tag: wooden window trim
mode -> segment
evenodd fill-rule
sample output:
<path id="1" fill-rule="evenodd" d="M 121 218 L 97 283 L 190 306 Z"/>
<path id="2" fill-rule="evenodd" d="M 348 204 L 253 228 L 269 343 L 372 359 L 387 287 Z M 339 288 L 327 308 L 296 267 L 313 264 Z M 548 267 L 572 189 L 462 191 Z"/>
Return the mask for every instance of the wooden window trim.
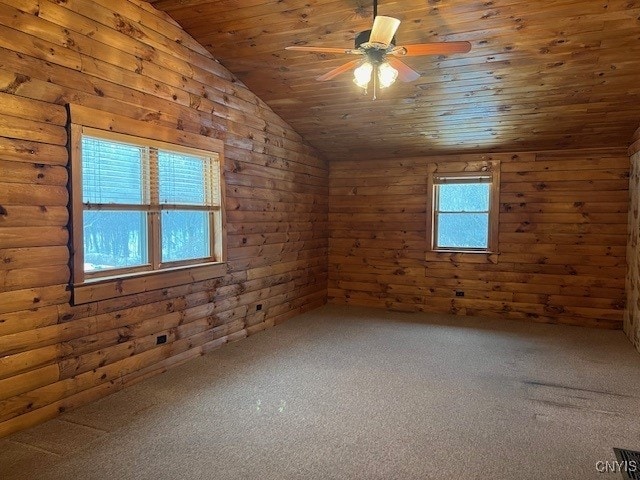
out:
<path id="1" fill-rule="evenodd" d="M 109 277 L 103 277 L 80 284 L 73 284 L 73 304 L 77 305 L 129 295 L 201 281 L 224 276 L 227 270 L 226 263 L 220 262 L 169 268 L 161 270 L 127 274 Z"/>
<path id="2" fill-rule="evenodd" d="M 169 128 L 78 105 L 68 105 L 69 114 L 70 166 L 71 243 L 70 247 L 72 277 L 71 281 L 72 301 L 74 305 L 92 302 L 220 277 L 226 274 L 226 253 L 227 249 L 225 212 L 224 144 L 220 140 Z M 83 130 L 90 133 L 92 129 L 99 132 L 100 137 L 122 139 L 121 134 L 153 147 L 177 150 L 186 153 L 192 152 L 200 155 L 204 152 L 216 153 L 220 166 L 220 203 L 212 209 L 214 233 L 211 237 L 211 252 L 216 261 L 203 263 L 201 259 L 173 262 L 166 267 L 153 270 L 160 265 L 159 251 L 149 260 L 150 264 L 123 271 L 111 270 L 108 276 L 93 278 L 84 272 L 84 248 L 81 228 L 73 228 L 82 225 L 83 206 L 82 197 L 82 177 L 75 172 L 81 172 L 81 142 Z M 157 215 L 150 215 L 150 242 L 158 239 Z"/>
<path id="3" fill-rule="evenodd" d="M 427 181 L 427 223 L 426 228 L 429 250 L 426 254 L 426 261 L 468 262 L 473 263 L 498 263 L 499 247 L 499 198 L 500 176 L 500 160 L 488 160 L 486 161 L 456 162 L 445 162 L 429 165 Z M 435 182 L 433 177 L 439 174 L 450 176 L 491 176 L 489 220 L 489 245 L 487 249 L 480 249 L 434 248 L 436 231 L 434 209 Z"/>

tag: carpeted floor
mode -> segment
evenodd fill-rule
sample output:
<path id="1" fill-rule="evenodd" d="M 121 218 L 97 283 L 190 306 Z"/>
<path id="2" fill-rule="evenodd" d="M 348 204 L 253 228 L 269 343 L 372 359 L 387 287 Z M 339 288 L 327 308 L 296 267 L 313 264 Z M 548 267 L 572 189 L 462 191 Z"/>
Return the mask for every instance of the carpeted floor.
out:
<path id="1" fill-rule="evenodd" d="M 615 461 L 612 446 L 640 451 L 640 358 L 622 332 L 439 315 L 390 313 L 379 310 L 326 306 L 195 360 L 35 428 L 0 440 L 0 477 L 4 479 L 227 479 L 621 479 L 620 473 L 598 473 L 597 461 Z"/>

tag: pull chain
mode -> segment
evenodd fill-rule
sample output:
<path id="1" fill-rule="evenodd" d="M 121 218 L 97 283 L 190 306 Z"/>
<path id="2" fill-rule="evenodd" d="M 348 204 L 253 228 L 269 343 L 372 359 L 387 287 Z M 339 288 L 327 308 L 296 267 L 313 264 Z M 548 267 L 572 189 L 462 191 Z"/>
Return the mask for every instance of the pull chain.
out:
<path id="1" fill-rule="evenodd" d="M 373 96 L 372 100 L 374 100 L 374 102 L 377 98 L 377 79 L 378 71 L 378 67 L 377 64 L 374 68 L 373 75 Z"/>

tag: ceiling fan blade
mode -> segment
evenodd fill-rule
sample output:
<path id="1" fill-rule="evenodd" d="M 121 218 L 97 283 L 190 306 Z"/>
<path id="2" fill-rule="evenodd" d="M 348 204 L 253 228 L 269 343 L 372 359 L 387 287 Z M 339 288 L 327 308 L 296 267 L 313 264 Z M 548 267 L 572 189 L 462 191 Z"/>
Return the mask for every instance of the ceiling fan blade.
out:
<path id="1" fill-rule="evenodd" d="M 299 46 L 288 46 L 284 48 L 287 50 L 298 51 L 312 52 L 323 53 L 348 54 L 360 54 L 364 53 L 361 50 L 357 49 L 337 48 L 329 47 Z"/>
<path id="2" fill-rule="evenodd" d="M 455 53 L 468 53 L 471 49 L 471 42 L 461 41 L 463 42 L 436 42 L 432 43 L 407 45 L 395 47 L 390 53 L 397 56 L 409 56 L 432 55 L 445 55 Z"/>
<path id="3" fill-rule="evenodd" d="M 382 44 L 388 46 L 391 42 L 401 22 L 401 21 L 395 18 L 383 16 L 376 16 L 374 21 L 369 40 L 369 42 Z"/>
<path id="4" fill-rule="evenodd" d="M 361 61 L 360 59 L 356 59 L 346 63 L 332 70 L 321 76 L 317 77 L 317 81 L 325 81 L 330 80 L 343 73 L 358 65 Z"/>
<path id="5" fill-rule="evenodd" d="M 400 81 L 408 83 L 417 80 L 421 75 L 417 72 L 398 59 L 393 57 L 387 57 L 387 62 L 394 68 L 398 71 L 398 78 Z"/>

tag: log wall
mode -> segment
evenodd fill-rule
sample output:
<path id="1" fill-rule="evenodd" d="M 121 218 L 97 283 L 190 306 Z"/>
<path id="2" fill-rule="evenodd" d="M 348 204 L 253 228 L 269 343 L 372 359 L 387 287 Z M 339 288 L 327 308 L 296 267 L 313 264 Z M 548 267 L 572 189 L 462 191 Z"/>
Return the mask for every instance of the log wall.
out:
<path id="1" fill-rule="evenodd" d="M 375 306 L 395 310 L 441 312 L 613 328 L 621 328 L 625 301 L 625 252 L 627 224 L 629 159 L 624 150 L 578 150 L 557 152 L 542 152 L 409 158 L 405 159 L 331 162 L 330 174 L 329 226 L 330 230 L 328 299 L 332 303 Z M 426 235 L 427 173 L 431 163 L 474 160 L 501 160 L 501 171 L 498 255 L 459 255 L 429 253 Z M 464 297 L 456 296 L 456 291 L 464 291 Z"/>
<path id="2" fill-rule="evenodd" d="M 640 128 L 638 128 L 633 136 L 631 145 L 628 151 L 631 163 L 631 172 L 629 184 L 629 193 L 630 201 L 628 219 L 627 261 L 628 267 L 626 282 L 627 308 L 624 313 L 624 331 L 635 346 L 640 352 L 640 223 L 639 215 L 640 209 Z"/>
<path id="3" fill-rule="evenodd" d="M 42 421 L 201 354 L 224 343 L 256 332 L 303 311 L 322 305 L 326 299 L 328 166 L 290 127 L 216 61 L 168 17 L 139 0 L 0 0 L 0 437 Z M 223 277 L 73 307 L 69 304 L 68 195 L 66 109 L 68 102 L 224 140 L 226 158 L 228 254 L 227 274 Z M 169 342 L 156 346 L 156 336 L 166 334 Z"/>

